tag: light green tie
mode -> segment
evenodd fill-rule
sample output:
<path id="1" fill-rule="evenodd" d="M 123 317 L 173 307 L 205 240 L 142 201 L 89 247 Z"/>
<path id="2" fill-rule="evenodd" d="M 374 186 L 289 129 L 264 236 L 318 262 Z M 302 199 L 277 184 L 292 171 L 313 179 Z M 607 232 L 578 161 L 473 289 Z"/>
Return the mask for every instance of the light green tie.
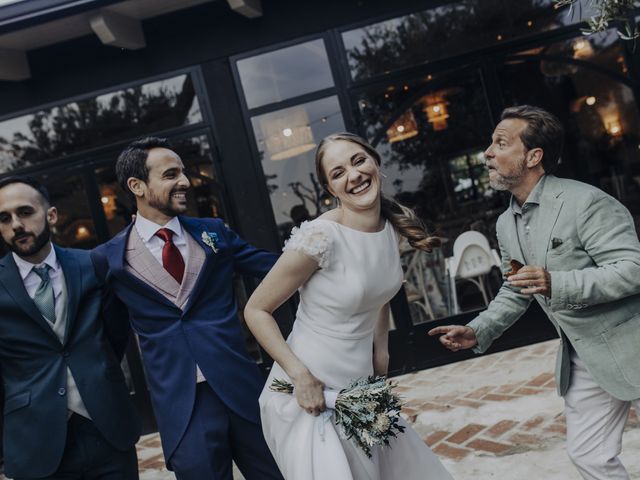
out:
<path id="1" fill-rule="evenodd" d="M 52 323 L 56 322 L 54 293 L 49 274 L 50 266 L 46 264 L 39 267 L 33 267 L 33 271 L 41 278 L 41 282 L 36 291 L 33 299 L 36 306 L 43 316 Z"/>

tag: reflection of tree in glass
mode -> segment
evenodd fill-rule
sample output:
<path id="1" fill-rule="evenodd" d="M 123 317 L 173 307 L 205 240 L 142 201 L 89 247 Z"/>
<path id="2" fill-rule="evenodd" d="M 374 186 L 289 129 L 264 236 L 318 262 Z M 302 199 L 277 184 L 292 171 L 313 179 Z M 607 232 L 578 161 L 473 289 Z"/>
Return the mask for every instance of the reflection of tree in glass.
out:
<path id="1" fill-rule="evenodd" d="M 367 106 L 361 109 L 361 122 L 372 139 L 380 141 L 384 167 L 395 166 L 401 178 L 392 180 L 396 197 L 399 201 L 413 208 L 432 230 L 446 237 L 453 238 L 466 228 L 470 220 L 481 218 L 489 224 L 494 221 L 492 211 L 501 200 L 497 197 L 487 198 L 477 196 L 469 201 L 461 202 L 456 198 L 449 164 L 451 159 L 472 151 L 483 151 L 488 144 L 493 126 L 482 89 L 482 84 L 478 74 L 456 71 L 439 77 L 436 81 L 422 80 L 392 86 L 376 92 L 370 92 L 360 101 Z M 405 140 L 389 143 L 386 131 L 408 108 L 412 113 L 419 134 Z M 427 101 L 435 97 L 445 100 L 448 116 L 445 128 L 435 129 L 426 112 Z M 410 176 L 420 175 L 417 187 L 414 191 L 406 190 L 406 182 L 402 178 L 402 171 Z M 465 156 L 464 166 L 466 172 L 469 168 Z"/>
<path id="2" fill-rule="evenodd" d="M 203 217 L 226 217 L 222 202 L 223 194 L 223 187 L 216 177 L 213 165 L 213 159 L 211 155 L 211 148 L 206 136 L 198 136 L 172 141 L 172 147 L 179 154 L 185 165 L 186 172 L 191 184 L 191 189 L 187 196 L 188 202 L 188 215 Z"/>
<path id="3" fill-rule="evenodd" d="M 106 144 L 189 123 L 189 114 L 194 101 L 195 93 L 190 76 L 185 76 L 181 88 L 173 89 L 161 85 L 157 88 L 144 88 L 147 86 L 138 86 L 106 95 L 38 111 L 28 121 L 28 134 L 21 132 L 15 132 L 12 139 L 0 138 L 0 151 L 5 150 L 12 158 L 10 168 L 16 170 L 49 159 Z"/>
<path id="4" fill-rule="evenodd" d="M 276 174 L 266 174 L 264 175 L 266 182 L 266 184 L 269 195 L 273 194 L 279 187 L 279 185 L 275 182 L 273 182 L 277 179 L 278 175 Z"/>
<path id="5" fill-rule="evenodd" d="M 515 36 L 526 31 L 546 29 L 553 25 L 559 15 L 550 8 L 552 0 L 467 0 L 415 13 L 396 19 L 368 26 L 357 32 L 347 33 L 345 39 L 348 57 L 354 79 L 360 79 L 458 53 L 480 46 L 491 44 L 511 36 Z M 357 45 L 349 46 L 351 39 L 358 41 Z"/>
<path id="6" fill-rule="evenodd" d="M 310 180 L 312 187 L 308 187 L 301 182 L 293 182 L 288 184 L 293 192 L 301 201 L 302 206 L 306 208 L 306 204 L 307 200 L 314 206 L 315 210 L 313 217 L 317 216 L 321 213 L 322 209 L 321 203 L 324 196 L 324 191 L 320 186 L 313 173 L 309 173 Z"/>

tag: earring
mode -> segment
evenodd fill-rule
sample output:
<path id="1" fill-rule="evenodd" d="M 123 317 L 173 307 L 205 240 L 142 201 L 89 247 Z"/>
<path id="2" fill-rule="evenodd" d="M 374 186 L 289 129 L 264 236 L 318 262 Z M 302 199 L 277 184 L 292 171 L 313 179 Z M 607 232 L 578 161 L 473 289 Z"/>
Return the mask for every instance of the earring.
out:
<path id="1" fill-rule="evenodd" d="M 387 175 L 382 172 L 380 172 L 380 174 L 383 178 L 387 178 Z"/>

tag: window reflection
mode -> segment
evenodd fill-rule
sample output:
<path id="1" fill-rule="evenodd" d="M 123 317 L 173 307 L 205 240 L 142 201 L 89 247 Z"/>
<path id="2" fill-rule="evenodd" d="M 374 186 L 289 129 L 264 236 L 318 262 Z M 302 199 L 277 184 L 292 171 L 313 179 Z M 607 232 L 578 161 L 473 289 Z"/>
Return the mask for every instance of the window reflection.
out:
<path id="1" fill-rule="evenodd" d="M 250 109 L 291 98 L 307 93 L 327 88 L 332 87 L 334 84 L 323 39 L 319 39 L 237 61 L 237 66 L 247 105 Z"/>
<path id="2" fill-rule="evenodd" d="M 214 172 L 211 148 L 206 136 L 199 136 L 185 139 L 171 140 L 172 147 L 183 161 L 192 186 L 187 195 L 188 208 L 186 215 L 197 217 L 215 217 L 224 216 L 222 204 L 222 189 Z M 100 201 L 106 218 L 110 236 L 114 236 L 131 222 L 131 215 L 135 213 L 135 207 L 129 197 L 118 186 L 115 171 L 115 159 L 107 165 L 102 165 L 95 170 L 101 197 Z"/>
<path id="3" fill-rule="evenodd" d="M 52 206 L 57 207 L 58 221 L 52 229 L 53 241 L 60 246 L 87 249 L 96 246 L 98 241 L 91 212 L 88 204 L 88 200 L 83 175 L 66 172 L 62 175 L 48 173 L 40 175 L 38 179 L 45 185 L 49 192 Z"/>
<path id="4" fill-rule="evenodd" d="M 382 156 L 385 192 L 416 211 L 430 229 L 443 238 L 443 246 L 430 254 L 414 250 L 407 245 L 401 246 L 401 256 L 405 272 L 405 288 L 413 322 L 420 323 L 465 311 L 483 308 L 485 304 L 482 293 L 472 282 L 450 275 L 449 266 L 455 241 L 464 231 L 475 230 L 495 242 L 495 221 L 504 208 L 503 198 L 488 186 L 488 175 L 484 166 L 483 152 L 489 142 L 492 126 L 479 73 L 473 70 L 432 75 L 375 89 L 361 96 L 358 102 L 362 125 Z M 495 276 L 490 267 L 487 279 Z"/>
<path id="5" fill-rule="evenodd" d="M 0 173 L 16 170 L 59 157 L 169 128 L 201 122 L 202 116 L 192 80 L 189 75 L 181 75 L 176 77 L 133 87 L 43 110 L 30 114 L 0 122 Z"/>
<path id="6" fill-rule="evenodd" d="M 581 21 L 578 12 L 586 19 L 591 9 L 589 0 L 580 0 L 570 9 L 555 10 L 553 0 L 463 0 L 346 32 L 342 34 L 352 78 L 358 80 L 461 53 L 514 38 L 524 36 Z"/>
<path id="7" fill-rule="evenodd" d="M 451 180 L 456 202 L 460 204 L 471 201 L 482 200 L 483 197 L 491 197 L 495 193 L 490 189 L 489 182 L 489 175 L 484 165 L 484 156 L 483 151 L 476 150 L 457 156 L 448 160 Z"/>
<path id="8" fill-rule="evenodd" d="M 637 225 L 640 221 L 640 117 L 637 101 L 632 89 L 624 83 L 627 67 L 621 46 L 614 31 L 610 31 L 603 34 L 586 38 L 581 37 L 554 44 L 544 49 L 524 52 L 507 60 L 498 72 L 508 104 L 533 103 L 549 109 L 560 117 L 566 128 L 565 150 L 560 169 L 560 176 L 574 177 L 600 187 L 620 200 L 630 209 L 636 220 Z M 584 58 L 589 61 L 575 64 L 574 60 Z M 549 52 L 556 54 L 550 57 Z"/>
<path id="9" fill-rule="evenodd" d="M 337 97 L 333 96 L 258 116 L 252 118 L 252 123 L 275 218 L 282 240 L 288 238 L 292 227 L 316 216 L 334 206 L 332 198 L 326 194 L 316 178 L 314 160 L 315 148 L 320 140 L 329 134 L 344 130 L 344 124 Z"/>

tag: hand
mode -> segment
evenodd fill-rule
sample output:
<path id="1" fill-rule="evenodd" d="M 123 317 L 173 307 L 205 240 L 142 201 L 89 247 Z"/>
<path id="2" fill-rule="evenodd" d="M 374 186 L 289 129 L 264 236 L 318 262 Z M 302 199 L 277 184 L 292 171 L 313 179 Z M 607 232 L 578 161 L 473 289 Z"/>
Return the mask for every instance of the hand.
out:
<path id="1" fill-rule="evenodd" d="M 292 380 L 294 387 L 294 394 L 301 408 L 311 415 L 317 416 L 326 409 L 323 393 L 324 384 L 308 371 L 306 371 Z"/>
<path id="2" fill-rule="evenodd" d="M 447 326 L 442 326 L 431 329 L 428 333 L 431 336 L 442 334 L 439 338 L 440 342 L 448 349 L 455 352 L 462 349 L 466 349 L 474 347 L 477 343 L 475 332 L 471 327 L 458 325 L 449 325 Z"/>
<path id="3" fill-rule="evenodd" d="M 551 296 L 551 276 L 543 267 L 539 266 L 525 265 L 515 274 L 510 276 L 507 281 L 511 286 L 523 288 L 519 293 L 526 295 L 540 294 L 550 298 Z"/>

